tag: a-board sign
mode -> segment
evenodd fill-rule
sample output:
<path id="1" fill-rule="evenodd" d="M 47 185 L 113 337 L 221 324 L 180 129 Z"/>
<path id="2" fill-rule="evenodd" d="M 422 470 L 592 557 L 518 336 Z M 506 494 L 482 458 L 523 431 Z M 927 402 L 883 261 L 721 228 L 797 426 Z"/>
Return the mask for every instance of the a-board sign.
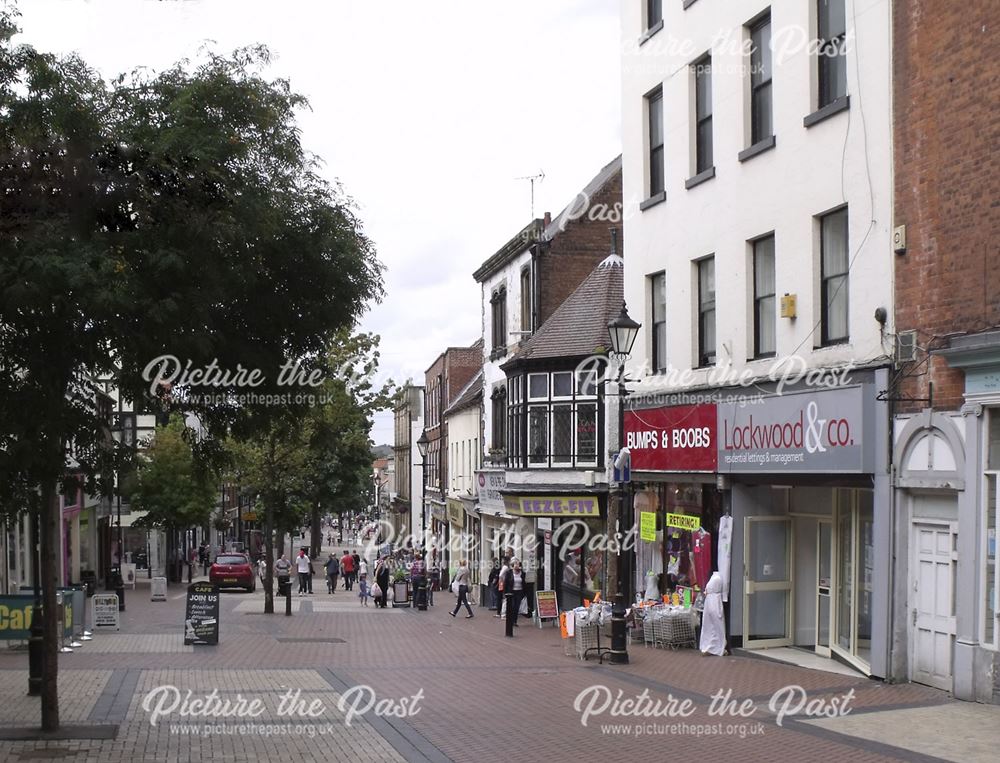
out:
<path id="1" fill-rule="evenodd" d="M 558 619 L 559 615 L 558 601 L 554 590 L 542 590 L 536 592 L 536 612 L 540 620 L 549 619 Z"/>
<path id="2" fill-rule="evenodd" d="M 155 577 L 151 579 L 151 601 L 166 601 L 167 587 L 167 579 L 164 577 Z"/>
<path id="3" fill-rule="evenodd" d="M 219 633 L 219 618 L 220 602 L 218 585 L 202 582 L 188 586 L 186 603 L 184 641 L 185 645 L 209 644 L 213 645 L 218 643 Z"/>
<path id="4" fill-rule="evenodd" d="M 110 628 L 115 630 L 119 630 L 119 600 L 117 594 L 95 594 L 92 598 L 93 617 L 92 621 L 95 628 Z"/>

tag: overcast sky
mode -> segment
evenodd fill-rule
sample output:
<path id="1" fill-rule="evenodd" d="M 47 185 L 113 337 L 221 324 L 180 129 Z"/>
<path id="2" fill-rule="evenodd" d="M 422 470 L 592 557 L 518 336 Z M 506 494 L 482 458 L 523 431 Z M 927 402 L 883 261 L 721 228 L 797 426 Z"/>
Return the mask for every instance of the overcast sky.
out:
<path id="1" fill-rule="evenodd" d="M 621 151 L 618 3 L 613 0 L 512 0 L 492 4 L 455 0 L 20 0 L 22 38 L 42 51 L 76 52 L 107 77 L 142 66 L 160 71 L 181 58 L 195 58 L 206 43 L 222 53 L 252 43 L 265 43 L 275 56 L 271 71 L 309 99 L 312 109 L 301 114 L 304 146 L 325 160 L 328 177 L 339 180 L 358 205 L 366 230 L 386 267 L 387 300 L 364 316 L 362 328 L 382 336 L 383 372 L 397 381 L 410 377 L 422 384 L 423 372 L 445 347 L 469 345 L 481 334 L 480 290 L 470 274 L 531 219 L 529 182 L 515 178 L 544 172 L 546 179 L 536 186 L 535 213 L 558 212 L 597 171 Z M 376 443 L 392 443 L 392 414 L 379 415 L 372 435 Z"/>

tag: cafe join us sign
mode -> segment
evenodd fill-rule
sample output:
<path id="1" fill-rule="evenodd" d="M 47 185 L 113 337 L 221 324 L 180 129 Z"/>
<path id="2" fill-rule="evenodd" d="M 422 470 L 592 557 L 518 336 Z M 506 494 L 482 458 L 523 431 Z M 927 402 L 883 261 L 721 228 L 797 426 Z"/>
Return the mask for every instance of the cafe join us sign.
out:
<path id="1" fill-rule="evenodd" d="M 588 516 L 597 517 L 600 513 L 598 497 L 594 496 L 585 496 L 581 497 L 573 496 L 504 496 L 506 513 L 514 515 L 531 516 Z"/>

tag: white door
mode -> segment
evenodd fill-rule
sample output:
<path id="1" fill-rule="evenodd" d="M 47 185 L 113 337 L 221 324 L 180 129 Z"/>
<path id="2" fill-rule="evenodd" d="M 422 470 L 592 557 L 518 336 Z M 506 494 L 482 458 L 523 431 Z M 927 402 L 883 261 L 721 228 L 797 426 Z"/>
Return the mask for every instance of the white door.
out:
<path id="1" fill-rule="evenodd" d="M 832 592 L 833 588 L 833 537 L 832 522 L 827 519 L 820 519 L 817 523 L 817 581 L 815 643 L 815 650 L 817 655 L 829 658 L 831 653 Z"/>
<path id="2" fill-rule="evenodd" d="M 946 690 L 952 690 L 952 658 L 956 628 L 954 610 L 954 574 L 956 559 L 953 525 L 914 522 L 912 526 L 911 599 L 909 603 L 911 614 L 910 654 L 911 680 Z"/>

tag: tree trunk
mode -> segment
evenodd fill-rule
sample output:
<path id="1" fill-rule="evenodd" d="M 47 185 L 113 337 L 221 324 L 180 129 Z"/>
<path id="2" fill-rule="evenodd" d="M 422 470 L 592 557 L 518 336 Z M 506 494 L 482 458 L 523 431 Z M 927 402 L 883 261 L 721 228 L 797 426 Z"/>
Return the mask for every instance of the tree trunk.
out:
<path id="1" fill-rule="evenodd" d="M 320 511 L 320 503 L 317 501 L 313 503 L 311 518 L 311 541 L 312 549 L 311 558 L 316 559 L 321 555 L 323 538 L 322 535 Z"/>
<path id="2" fill-rule="evenodd" d="M 58 668 L 59 631 L 57 618 L 56 589 L 59 584 L 56 550 L 59 546 L 57 536 L 60 506 L 59 501 L 60 492 L 53 483 L 46 483 L 40 508 L 40 565 L 44 632 L 41 704 L 41 727 L 43 731 L 55 731 L 59 729 Z"/>
<path id="3" fill-rule="evenodd" d="M 267 565 L 264 584 L 265 594 L 264 613 L 269 614 L 274 614 L 274 598 L 273 594 L 274 566 L 276 558 L 274 554 L 274 539 L 273 535 L 274 523 L 273 511 L 271 502 L 267 501 L 265 508 L 265 522 L 264 526 L 265 536 L 264 540 L 265 546 L 265 557 Z"/>

